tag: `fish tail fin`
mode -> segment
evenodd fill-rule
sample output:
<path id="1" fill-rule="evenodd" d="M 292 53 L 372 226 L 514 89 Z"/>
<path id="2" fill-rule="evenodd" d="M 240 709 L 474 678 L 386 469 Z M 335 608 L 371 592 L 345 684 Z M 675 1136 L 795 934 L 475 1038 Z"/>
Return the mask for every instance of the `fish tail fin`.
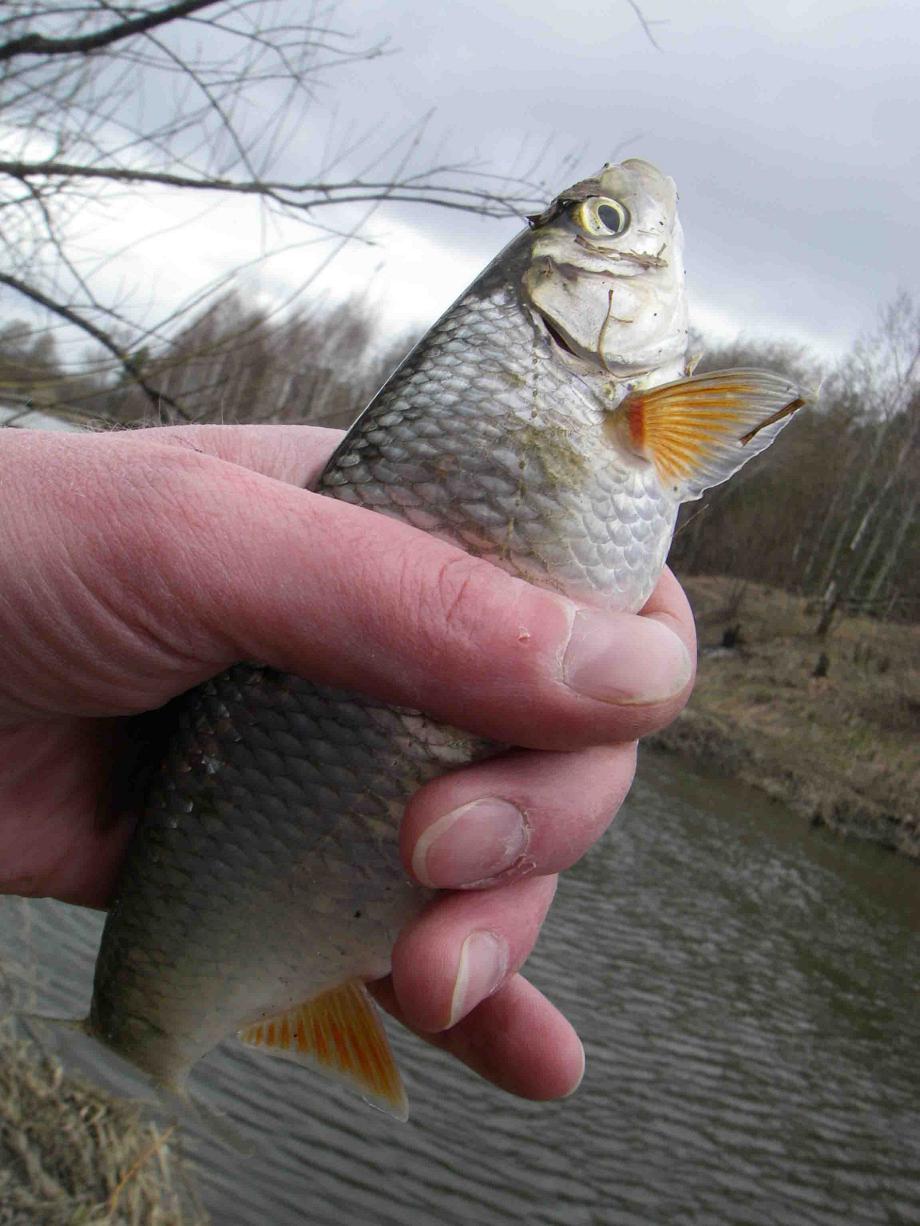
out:
<path id="1" fill-rule="evenodd" d="M 224 1113 L 192 1097 L 183 1083 L 178 1081 L 166 1082 L 152 1078 L 151 1085 L 160 1107 L 183 1124 L 204 1132 L 224 1146 L 245 1157 L 252 1157 L 257 1151 L 256 1146 L 248 1141 L 229 1123 L 228 1118 Z"/>
<path id="2" fill-rule="evenodd" d="M 246 1044 L 317 1070 L 356 1089 L 368 1103 L 402 1121 L 408 1119 L 408 1105 L 404 1087 L 377 1010 L 362 981 L 353 980 L 271 1018 L 252 1024 L 239 1032 L 238 1037 Z"/>
<path id="3" fill-rule="evenodd" d="M 96 1038 L 88 1017 L 80 1018 L 52 1016 L 25 1011 L 17 1010 L 15 1014 L 16 1019 L 40 1030 L 50 1029 L 54 1033 L 62 1036 L 78 1034 L 90 1038 Z"/>
<path id="4" fill-rule="evenodd" d="M 128 1070 L 131 1076 L 142 1083 L 137 1095 L 131 1094 L 131 1100 L 162 1111 L 186 1125 L 190 1124 L 207 1133 L 226 1146 L 245 1156 L 251 1156 L 255 1148 L 245 1141 L 228 1122 L 222 1113 L 192 1098 L 185 1086 L 184 1081 L 179 1079 L 166 1080 L 131 1064 Z M 50 1030 L 52 1034 L 64 1040 L 64 1047 L 76 1035 L 112 1051 L 95 1029 L 90 1018 L 76 1019 L 21 1012 L 16 1016 L 31 1027 Z M 69 1066 L 68 1052 L 58 1049 L 58 1054 Z M 118 1058 L 117 1063 L 128 1068 L 123 1058 L 114 1052 Z M 123 1097 L 124 1090 L 117 1091 L 105 1090 Z"/>
<path id="5" fill-rule="evenodd" d="M 696 375 L 652 388 L 633 390 L 609 416 L 606 428 L 620 444 L 654 464 L 663 489 L 679 502 L 698 499 L 705 490 L 726 480 L 746 462 L 769 446 L 793 414 L 810 400 L 789 378 L 758 369 L 739 368 Z"/>

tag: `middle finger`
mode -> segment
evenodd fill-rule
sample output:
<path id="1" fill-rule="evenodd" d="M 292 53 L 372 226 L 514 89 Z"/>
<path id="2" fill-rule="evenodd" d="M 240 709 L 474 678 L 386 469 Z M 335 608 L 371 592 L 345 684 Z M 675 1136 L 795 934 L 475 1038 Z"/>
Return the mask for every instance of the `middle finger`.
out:
<path id="1" fill-rule="evenodd" d="M 603 834 L 630 787 L 635 770 L 636 748 L 632 742 L 568 753 L 515 750 L 431 781 L 418 791 L 407 806 L 400 833 L 403 860 L 412 875 L 424 885 L 447 889 L 480 889 L 528 876 L 556 873 L 571 866 Z"/>

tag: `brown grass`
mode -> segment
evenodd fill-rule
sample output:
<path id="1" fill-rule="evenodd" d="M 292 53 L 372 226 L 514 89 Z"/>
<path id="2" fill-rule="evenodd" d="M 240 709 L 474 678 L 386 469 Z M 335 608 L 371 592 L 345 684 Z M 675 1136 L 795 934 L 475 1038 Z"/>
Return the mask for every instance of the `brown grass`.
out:
<path id="1" fill-rule="evenodd" d="M 920 857 L 920 626 L 879 622 L 863 617 L 841 618 L 824 644 L 813 636 L 819 614 L 802 599 L 759 584 L 740 585 L 724 577 L 700 577 L 683 580 L 697 616 L 701 653 L 698 685 L 685 715 L 654 740 L 660 747 L 677 751 L 744 779 L 788 803 L 817 823 Z M 735 651 L 718 650 L 725 628 L 740 625 L 741 643 Z M 813 676 L 822 650 L 827 656 L 827 676 Z"/>
<path id="2" fill-rule="evenodd" d="M 64 1074 L 60 1065 L 28 1041 L 16 1038 L 8 1021 L 0 1023 L 0 1225 L 9 1226 L 206 1226 L 208 1219 L 197 1203 L 178 1154 L 173 1147 L 173 1128 L 161 1129 L 144 1119 L 138 1106 L 109 1097 L 104 1092 Z"/>

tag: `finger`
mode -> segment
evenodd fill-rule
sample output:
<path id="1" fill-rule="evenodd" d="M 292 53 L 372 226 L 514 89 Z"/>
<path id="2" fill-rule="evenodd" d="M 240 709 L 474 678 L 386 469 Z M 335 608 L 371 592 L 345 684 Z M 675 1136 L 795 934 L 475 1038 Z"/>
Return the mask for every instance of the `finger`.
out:
<path id="1" fill-rule="evenodd" d="M 595 748 L 569 754 L 519 750 L 482 762 L 434 780 L 419 790 L 409 803 L 401 828 L 401 851 L 406 868 L 424 885 L 440 888 L 482 888 L 528 876 L 555 873 L 570 867 L 603 833 L 628 792 L 635 770 L 635 744 L 631 743 Z"/>
<path id="2" fill-rule="evenodd" d="M 355 690 L 389 703 L 411 706 L 487 737 L 536 748 L 562 749 L 632 739 L 663 725 L 680 708 L 690 687 L 692 624 L 669 588 L 649 617 L 590 610 L 513 577 L 401 522 L 311 492 L 170 442 L 72 437 L 29 442 L 41 448 L 39 485 L 12 499 L 19 566 L 11 579 L 21 590 L 10 598 L 31 607 L 0 650 L 0 668 L 38 714 L 49 706 L 75 714 L 110 714 L 150 708 L 239 658 L 254 658 L 320 682 Z M 12 467 L 13 485 L 27 483 L 36 466 Z"/>
<path id="3" fill-rule="evenodd" d="M 194 541 L 187 564 L 200 578 L 208 603 L 201 616 L 225 609 L 221 627 L 233 638 L 233 651 L 322 682 L 356 690 L 387 702 L 418 707 L 442 721 L 515 745 L 554 749 L 632 739 L 664 725 L 679 709 L 689 688 L 693 667 L 686 646 L 657 613 L 647 617 L 582 609 L 556 593 L 540 590 L 413 528 L 356 507 L 275 486 L 258 494 L 257 529 L 241 543 L 238 535 L 206 541 L 209 556 L 223 565 L 209 565 Z M 240 563 L 253 580 L 243 591 L 239 587 Z M 278 600 L 278 577 L 298 576 L 284 584 L 283 600 Z M 682 620 L 676 608 L 668 611 L 676 624 Z M 228 584 L 234 561 L 238 572 Z"/>
<path id="4" fill-rule="evenodd" d="M 572 1026 L 550 1001 L 521 975 L 513 975 L 503 987 L 482 1003 L 452 1029 L 435 1034 L 423 1032 L 408 1022 L 389 978 L 368 985 L 377 1000 L 387 1011 L 429 1043 L 449 1053 L 504 1091 L 532 1100 L 543 1101 L 566 1097 L 576 1090 L 583 1076 L 585 1064 L 584 1049 Z"/>
<path id="5" fill-rule="evenodd" d="M 684 642 L 691 659 L 695 661 L 697 648 L 695 624 L 690 604 L 685 592 L 669 567 L 665 566 L 652 593 L 641 611 L 641 616 L 652 619 L 669 628 Z"/>
<path id="6" fill-rule="evenodd" d="M 127 441 L 142 447 L 148 445 L 153 439 L 213 457 L 302 488 L 309 488 L 315 483 L 333 452 L 344 436 L 344 431 L 307 425 L 193 425 L 175 426 L 136 431 L 126 436 Z"/>
<path id="7" fill-rule="evenodd" d="M 101 907 L 107 904 L 133 828 L 131 820 L 100 821 L 100 798 L 107 790 L 110 774 L 110 760 L 116 746 L 121 747 L 112 721 L 65 720 L 0 730 L 0 892 L 36 897 L 51 896 L 84 906 Z"/>
<path id="8" fill-rule="evenodd" d="M 436 717 L 489 737 L 529 746 L 557 749 L 636 738 L 669 722 L 689 694 L 695 648 L 692 617 L 677 583 L 664 584 L 646 617 L 588 611 L 557 595 L 535 588 L 406 525 L 347 504 L 305 494 L 233 468 L 216 475 L 213 495 L 227 510 L 210 518 L 215 528 L 233 527 L 231 534 L 191 539 L 179 585 L 193 573 L 207 602 L 204 617 L 219 609 L 222 630 L 234 636 L 234 653 L 258 658 L 318 681 L 354 689 L 389 702 L 420 707 Z M 244 538 L 234 524 L 234 505 L 243 499 L 248 511 Z M 196 493 L 208 487 L 196 476 Z"/>
<path id="9" fill-rule="evenodd" d="M 554 895 L 556 883 L 554 876 L 527 879 L 491 891 L 445 894 L 436 898 L 422 914 L 404 927 L 393 949 L 391 975 L 395 991 L 409 1024 L 427 1032 L 449 1029 L 496 990 L 522 965 L 532 948 Z"/>

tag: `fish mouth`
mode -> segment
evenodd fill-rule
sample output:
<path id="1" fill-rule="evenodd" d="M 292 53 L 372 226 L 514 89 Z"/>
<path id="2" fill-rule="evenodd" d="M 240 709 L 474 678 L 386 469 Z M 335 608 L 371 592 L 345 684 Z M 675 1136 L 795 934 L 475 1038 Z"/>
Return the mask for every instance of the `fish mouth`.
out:
<path id="1" fill-rule="evenodd" d="M 669 261 L 660 254 L 630 250 L 604 250 L 586 240 L 578 243 L 585 253 L 586 260 L 592 260 L 598 263 L 576 262 L 571 259 L 561 260 L 549 256 L 545 257 L 557 274 L 568 280 L 575 280 L 582 277 L 606 279 L 616 281 L 641 275 L 651 270 L 667 269 Z"/>
<path id="2" fill-rule="evenodd" d="M 575 243 L 589 254 L 623 270 L 614 275 L 635 275 L 636 269 L 640 272 L 652 269 L 668 268 L 668 260 L 662 255 L 663 247 L 656 253 L 639 251 L 630 249 L 612 249 L 599 246 L 583 236 L 579 235 L 575 239 Z M 577 265 L 581 271 L 591 275 L 603 275 L 607 269 L 593 269 Z M 631 272 L 624 272 L 629 268 Z"/>

